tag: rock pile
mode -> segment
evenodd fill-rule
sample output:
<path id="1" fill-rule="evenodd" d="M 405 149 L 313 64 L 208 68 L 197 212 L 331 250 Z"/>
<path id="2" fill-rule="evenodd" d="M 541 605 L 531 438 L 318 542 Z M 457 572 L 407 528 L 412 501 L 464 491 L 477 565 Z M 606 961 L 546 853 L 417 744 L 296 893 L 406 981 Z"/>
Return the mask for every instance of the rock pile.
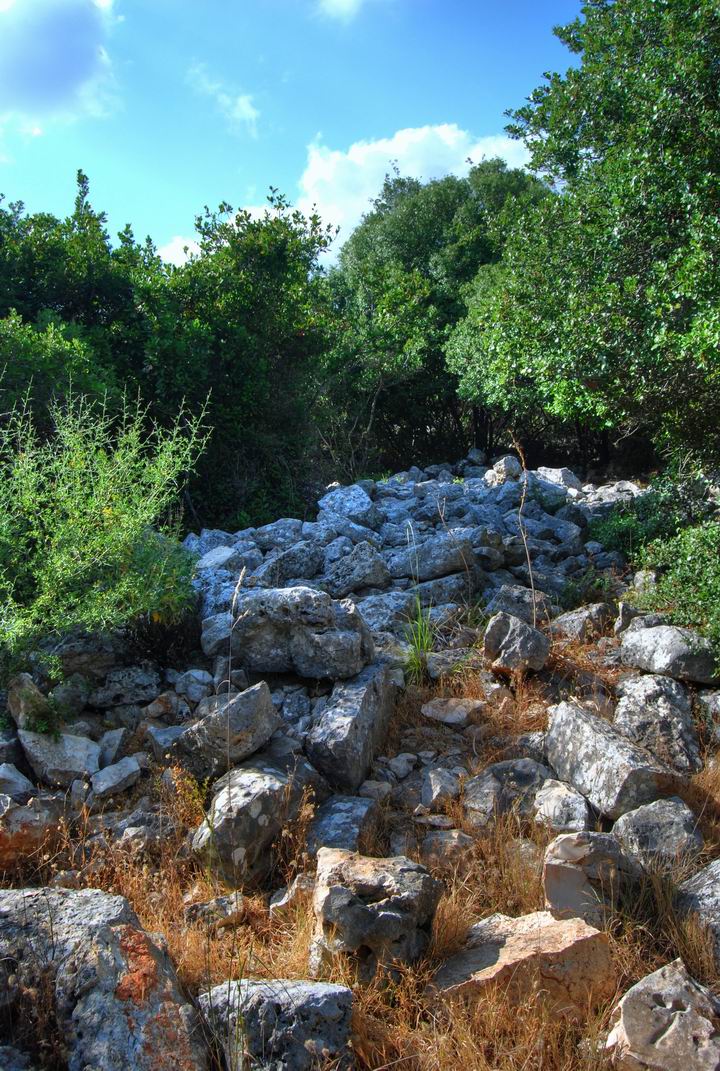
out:
<path id="1" fill-rule="evenodd" d="M 680 889 L 677 907 L 709 925 L 719 946 L 720 863 L 698 868 L 702 842 L 695 815 L 677 794 L 703 763 L 693 704 L 698 699 L 708 721 L 720 717 L 715 656 L 701 637 L 608 601 L 560 612 L 566 586 L 592 570 L 607 571 L 621 597 L 623 560 L 586 538 L 587 523 L 643 492 L 636 484 L 585 485 L 566 468 L 525 473 L 513 456 L 487 466 L 477 450 L 467 460 L 327 490 L 314 521 L 287 519 L 234 533 L 206 530 L 185 540 L 196 561 L 201 647 L 193 664 L 169 667 L 138 660 L 125 636 L 67 635 L 50 652 L 65 674 L 54 688 L 41 668 L 12 680 L 6 700 L 11 726 L 0 733 L 0 871 L 11 871 L 82 812 L 95 818 L 98 841 L 150 854 L 164 833 L 144 789 L 151 770 L 177 764 L 209 787 L 206 819 L 191 834 L 188 850 L 238 892 L 192 909 L 215 925 L 242 915 L 242 891 L 270 882 L 270 911 L 279 917 L 299 897 L 310 898 L 315 927 L 306 981 L 236 978 L 205 993 L 196 1008 L 181 992 L 167 955 L 122 899 L 89 889 L 0 890 L 0 962 L 10 1003 L 52 961 L 52 1001 L 71 1067 L 104 1066 L 97 1046 L 113 1046 L 132 1067 L 161 1067 L 165 1056 L 180 1068 L 205 1068 L 208 1057 L 199 1024 L 203 1018 L 217 1035 L 229 1067 L 310 1068 L 325 1060 L 349 1069 L 352 992 L 316 979 L 339 958 L 363 980 L 423 957 L 443 887 L 438 876 L 463 865 L 478 837 L 508 813 L 555 833 L 542 865 L 546 910 L 517 918 L 497 914 L 473 925 L 462 948 L 436 971 L 431 991 L 445 999 L 476 999 L 495 986 L 521 1001 L 532 994 L 572 1018 L 612 997 L 616 983 L 603 926 L 621 898 L 650 872 L 682 864 L 692 871 Z M 702 1066 L 719 1067 L 714 998 L 675 963 L 635 985 L 619 1002 L 608 1046 L 618 1067 L 689 1067 L 687 1038 L 702 1035 Z M 383 754 L 412 647 L 408 626 L 414 619 L 449 637 L 448 645 L 413 653 L 431 680 L 472 668 L 477 697 L 439 696 L 422 705 L 422 726 L 405 735 L 400 753 Z M 514 703 L 514 681 L 535 673 L 552 699 L 547 730 L 493 741 L 497 759 L 478 770 L 476 750 L 491 731 L 487 712 Z M 621 678 L 614 695 L 589 676 L 559 682 L 551 657 L 552 644 L 593 641 Z M 273 885 L 278 841 L 311 798 L 316 809 L 304 847 L 318 874 L 301 874 L 286 890 Z M 464 622 L 462 609 L 479 604 L 488 620 L 482 629 Z M 689 1009 L 680 1020 L 675 994 Z"/>

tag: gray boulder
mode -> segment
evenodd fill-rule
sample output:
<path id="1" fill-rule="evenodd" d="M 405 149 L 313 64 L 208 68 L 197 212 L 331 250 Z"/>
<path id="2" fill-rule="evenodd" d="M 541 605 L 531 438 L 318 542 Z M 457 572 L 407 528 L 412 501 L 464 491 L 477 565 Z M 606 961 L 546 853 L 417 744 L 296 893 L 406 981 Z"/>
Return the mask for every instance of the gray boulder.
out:
<path id="1" fill-rule="evenodd" d="M 325 553 L 322 545 L 308 541 L 301 541 L 269 558 L 252 574 L 252 583 L 271 588 L 282 587 L 290 581 L 315 577 L 324 569 Z"/>
<path id="2" fill-rule="evenodd" d="M 268 685 L 264 681 L 237 694 L 214 696 L 204 702 L 211 708 L 207 714 L 186 729 L 175 741 L 174 750 L 180 757 L 184 765 L 200 780 L 222 774 L 262 748 L 282 725 L 282 720 L 276 712 Z"/>
<path id="3" fill-rule="evenodd" d="M 621 682 L 617 689 L 621 697 L 616 709 L 614 725 L 624 735 L 647 749 L 660 761 L 682 774 L 688 774 L 702 770 L 700 743 L 693 717 L 691 698 L 686 688 L 678 682 L 666 677 L 654 675 L 644 675 Z"/>
<path id="4" fill-rule="evenodd" d="M 475 827 L 485 827 L 497 816 L 513 811 L 524 816 L 531 814 L 537 792 L 546 780 L 552 777 L 551 771 L 545 766 L 531 759 L 524 758 L 504 761 L 492 764 L 475 777 L 469 779 L 464 785 L 463 804 L 466 818 L 469 824 Z"/>
<path id="5" fill-rule="evenodd" d="M 0 793 L 9 797 L 16 803 L 25 804 L 30 798 L 36 794 L 36 789 L 32 782 L 11 763 L 1 763 L 0 768 Z"/>
<path id="6" fill-rule="evenodd" d="M 310 853 L 315 855 L 321 847 L 336 848 L 352 851 L 359 851 L 363 841 L 372 834 L 376 827 L 379 816 L 378 805 L 373 799 L 342 795 L 334 795 L 319 807 L 309 828 L 307 846 Z"/>
<path id="7" fill-rule="evenodd" d="M 376 632 L 405 632 L 416 608 L 416 594 L 409 591 L 389 591 L 384 593 L 367 596 L 357 602 L 358 609 L 369 628 Z"/>
<path id="8" fill-rule="evenodd" d="M 183 994 L 167 952 L 144 932 L 126 899 L 93 890 L 43 889 L 0 890 L 0 989 L 5 1005 L 11 1008 L 27 988 L 40 990 L 67 1050 L 70 1071 L 96 1067 L 116 1071 L 132 1068 L 141 1071 L 204 1071 L 210 1065 L 198 1014 Z"/>
<path id="9" fill-rule="evenodd" d="M 679 885 L 677 905 L 680 911 L 694 914 L 702 926 L 706 928 L 713 942 L 716 960 L 720 967 L 720 860 L 715 860 Z"/>
<path id="10" fill-rule="evenodd" d="M 558 834 L 584 831 L 592 828 L 592 816 L 587 802 L 583 796 L 570 786 L 560 781 L 550 779 L 545 781 L 538 791 L 534 802 L 536 823 L 546 826 Z"/>
<path id="11" fill-rule="evenodd" d="M 552 627 L 553 632 L 569 638 L 584 642 L 603 634 L 613 622 L 615 614 L 611 605 L 607 603 L 596 603 L 562 614 L 553 620 Z"/>
<path id="12" fill-rule="evenodd" d="M 177 694 L 186 698 L 192 703 L 198 703 L 212 693 L 214 689 L 214 678 L 207 670 L 199 669 L 190 669 L 178 676 L 174 684 L 174 689 Z"/>
<path id="13" fill-rule="evenodd" d="M 54 737 L 20 729 L 18 735 L 25 755 L 37 778 L 50 786 L 69 787 L 75 779 L 89 777 L 99 770 L 100 750 L 99 745 L 85 737 L 63 734 Z"/>
<path id="14" fill-rule="evenodd" d="M 418 544 L 391 554 L 388 559 L 388 565 L 391 576 L 395 578 L 411 578 L 417 581 L 426 581 L 473 569 L 475 565 L 474 551 L 469 540 L 465 538 L 456 538 L 450 533 L 439 533 Z"/>
<path id="15" fill-rule="evenodd" d="M 431 811 L 440 811 L 449 802 L 458 798 L 460 794 L 461 784 L 458 774 L 451 770 L 441 767 L 430 767 L 423 771 L 421 793 L 421 805 Z"/>
<path id="16" fill-rule="evenodd" d="M 545 895 L 545 906 L 558 917 L 580 917 L 592 925 L 603 926 L 617 905 L 620 896 L 629 883 L 638 877 L 638 869 L 623 851 L 618 841 L 611 834 L 586 831 L 559 835 L 546 849 L 543 868 L 543 884 Z"/>
<path id="17" fill-rule="evenodd" d="M 286 550 L 302 539 L 303 522 L 294 518 L 282 518 L 274 522 L 262 526 L 254 531 L 252 538 L 262 552 Z"/>
<path id="18" fill-rule="evenodd" d="M 109 708 L 123 705 L 148 703 L 155 699 L 162 689 L 159 675 L 154 668 L 146 664 L 113 670 L 108 674 L 104 685 L 91 693 L 89 701 L 92 706 L 103 708 Z"/>
<path id="19" fill-rule="evenodd" d="M 548 762 L 560 779 L 568 782 L 604 815 L 616 819 L 626 812 L 667 794 L 674 781 L 673 772 L 658 762 L 651 754 L 625 737 L 609 724 L 576 703 L 563 702 L 550 709 L 550 722 L 546 737 L 546 751 Z"/>
<path id="20" fill-rule="evenodd" d="M 28 858 L 39 850 L 52 842 L 59 832 L 65 809 L 65 795 L 57 793 L 38 792 L 25 804 L 15 802 L 8 794 L 0 793 L 0 872 L 9 872 L 19 864 L 26 863 Z"/>
<path id="21" fill-rule="evenodd" d="M 431 925 L 443 887 L 423 866 L 404 857 L 377 859 L 335 849 L 323 848 L 318 852 L 316 884 L 313 901 L 316 923 L 310 953 L 311 970 L 316 974 L 324 964 L 339 955 L 350 957 L 362 979 L 371 980 L 380 966 L 390 970 L 395 963 L 412 963 L 420 957 L 428 945 Z"/>
<path id="22" fill-rule="evenodd" d="M 243 979 L 222 983 L 200 997 L 200 1006 L 222 1046 L 228 1071 L 242 1071 L 250 1065 L 262 1071 L 312 1071 L 330 1061 L 338 1071 L 349 1071 L 354 1062 L 349 1049 L 353 992 L 344 986 L 318 982 L 287 980 L 257 981 Z"/>
<path id="23" fill-rule="evenodd" d="M 139 780 L 141 773 L 140 765 L 134 755 L 122 759 L 117 763 L 111 765 L 92 775 L 91 780 L 92 789 L 95 799 L 99 801 L 107 799 L 133 786 Z"/>
<path id="24" fill-rule="evenodd" d="M 385 561 L 378 552 L 368 542 L 361 542 L 354 546 L 350 553 L 338 560 L 332 567 L 326 579 L 327 590 L 334 598 L 342 598 L 353 592 L 366 588 L 386 588 L 391 582 L 391 576 Z"/>
<path id="25" fill-rule="evenodd" d="M 17 727 L 23 729 L 31 729 L 40 719 L 52 723 L 53 715 L 50 704 L 28 673 L 21 673 L 11 679 L 8 686 L 7 699 L 7 709 Z"/>
<path id="26" fill-rule="evenodd" d="M 659 800 L 626 813 L 614 824 L 612 832 L 628 855 L 634 856 L 645 869 L 672 869 L 679 863 L 685 862 L 697 856 L 702 850 L 704 841 L 696 817 L 690 808 L 677 796 L 667 799 Z"/>
<path id="27" fill-rule="evenodd" d="M 613 1011 L 612 1028 L 606 1041 L 606 1050 L 611 1054 L 613 1067 L 623 1071 L 716 1071 L 720 1066 L 720 1001 L 711 991 L 691 977 L 682 961 L 678 959 L 643 978 L 626 992 Z"/>
<path id="28" fill-rule="evenodd" d="M 304 799 L 307 795 L 325 796 L 326 790 L 321 778 L 309 763 L 298 754 L 292 741 L 283 738 L 274 740 L 269 748 L 242 763 L 213 785 L 214 793 L 207 817 L 197 830 L 192 841 L 193 851 L 221 873 L 234 888 L 263 878 L 271 868 L 274 860 L 273 845 L 287 825 L 296 818 Z"/>
<path id="29" fill-rule="evenodd" d="M 547 636 L 518 618 L 502 612 L 496 614 L 487 625 L 484 636 L 484 649 L 486 657 L 492 660 L 494 670 L 540 670 L 544 666 L 550 651 L 550 641 Z"/>
<path id="30" fill-rule="evenodd" d="M 485 608 L 486 613 L 491 616 L 501 612 L 506 613 L 518 618 L 528 624 L 533 625 L 533 607 L 538 624 L 542 624 L 550 620 L 554 615 L 555 611 L 551 600 L 544 592 L 536 590 L 534 596 L 532 590 L 520 585 L 503 584 L 488 602 Z"/>
<path id="31" fill-rule="evenodd" d="M 270 673 L 294 672 L 305 677 L 342 679 L 356 675 L 372 660 L 374 649 L 370 632 L 356 608 L 350 602 L 334 602 L 327 593 L 300 586 L 283 589 L 260 589 L 246 593 L 238 600 L 234 623 L 227 614 L 207 619 L 203 622 L 202 647 L 207 656 L 232 653 L 239 667 L 253 672 Z"/>
<path id="32" fill-rule="evenodd" d="M 624 633 L 621 646 L 621 657 L 624 664 L 650 672 L 701 684 L 714 684 L 718 679 L 718 664 L 716 654 L 710 642 L 692 630 L 668 625 L 659 625 L 655 627 L 628 630 Z"/>
<path id="33" fill-rule="evenodd" d="M 355 792 L 366 778 L 376 751 L 384 739 L 395 702 L 396 690 L 389 667 L 383 664 L 368 667 L 354 679 L 338 683 L 314 720 L 305 742 L 305 749 L 311 761 L 334 787 L 342 791 Z"/>
<path id="34" fill-rule="evenodd" d="M 364 489 L 355 483 L 349 486 L 335 488 L 327 493 L 319 500 L 318 505 L 320 510 L 340 515 L 355 523 L 372 529 L 380 525 L 381 519 L 378 509 Z"/>

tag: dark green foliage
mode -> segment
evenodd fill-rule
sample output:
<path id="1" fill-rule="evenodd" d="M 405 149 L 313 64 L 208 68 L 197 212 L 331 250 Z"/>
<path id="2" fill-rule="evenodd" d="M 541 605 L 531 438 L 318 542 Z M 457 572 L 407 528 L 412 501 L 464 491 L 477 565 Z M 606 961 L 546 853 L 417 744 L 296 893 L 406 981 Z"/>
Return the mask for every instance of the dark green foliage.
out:
<path id="1" fill-rule="evenodd" d="M 532 151 L 532 165 L 556 184 L 559 193 L 532 207 L 513 225 L 505 247 L 502 269 L 492 274 L 483 269 L 470 296 L 468 317 L 449 346 L 450 367 L 460 376 L 463 395 L 524 420 L 543 411 L 555 420 L 599 430 L 644 428 L 659 445 L 696 447 L 707 454 L 720 452 L 720 326 L 717 297 L 720 287 L 720 83 L 716 75 L 720 47 L 720 8 L 707 0 L 592 0 L 583 5 L 582 18 L 556 32 L 581 61 L 565 75 L 553 75 L 514 116 L 511 131 L 524 138 Z"/>
<path id="2" fill-rule="evenodd" d="M 654 542 L 646 548 L 643 557 L 645 566 L 660 569 L 657 585 L 642 595 L 641 602 L 648 609 L 669 611 L 673 623 L 697 629 L 711 640 L 720 655 L 720 522 L 708 521 L 700 525 L 684 529 L 672 537 Z"/>
<path id="3" fill-rule="evenodd" d="M 589 604 L 601 602 L 611 602 L 613 598 L 613 587 L 611 578 L 606 574 L 600 572 L 593 567 L 589 567 L 581 574 L 568 580 L 565 585 L 559 598 L 559 604 L 563 610 L 570 611 Z"/>

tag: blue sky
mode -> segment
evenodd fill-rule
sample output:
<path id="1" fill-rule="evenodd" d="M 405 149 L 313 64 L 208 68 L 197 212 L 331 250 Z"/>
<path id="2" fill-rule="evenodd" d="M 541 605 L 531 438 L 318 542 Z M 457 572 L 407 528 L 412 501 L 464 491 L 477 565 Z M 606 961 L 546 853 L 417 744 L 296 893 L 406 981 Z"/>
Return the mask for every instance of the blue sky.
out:
<path id="1" fill-rule="evenodd" d="M 192 238 L 194 216 L 205 205 L 262 206 L 269 186 L 276 186 L 306 211 L 315 203 L 325 218 L 348 233 L 379 188 L 392 159 L 403 172 L 425 179 L 466 169 L 466 159 L 499 154 L 516 164 L 524 162 L 524 149 L 504 136 L 504 109 L 520 105 L 547 70 L 565 70 L 571 58 L 552 34 L 552 27 L 579 14 L 578 0 L 0 0 L 0 192 L 35 209 L 66 215 L 72 205 L 76 169 L 82 167 L 90 177 L 93 204 L 107 211 L 113 234 L 129 221 L 139 239 L 149 233 L 169 260 L 182 258 L 182 246 Z"/>

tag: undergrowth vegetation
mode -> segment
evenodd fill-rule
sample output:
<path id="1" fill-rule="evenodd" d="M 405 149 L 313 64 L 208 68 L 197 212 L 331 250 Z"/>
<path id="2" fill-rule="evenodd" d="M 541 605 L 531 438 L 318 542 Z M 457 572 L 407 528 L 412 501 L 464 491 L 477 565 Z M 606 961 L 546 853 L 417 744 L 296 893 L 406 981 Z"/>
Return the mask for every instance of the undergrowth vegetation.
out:
<path id="1" fill-rule="evenodd" d="M 118 627 L 145 616 L 156 623 L 176 623 L 192 604 L 192 560 L 176 540 L 178 492 L 196 460 L 204 439 L 199 422 L 182 414 L 170 429 L 152 428 L 142 407 L 126 403 L 118 418 L 80 398 L 50 407 L 52 430 L 48 438 L 39 436 L 30 408 L 19 404 L 0 427 L 0 668 L 7 668 L 39 640 L 76 626 L 89 629 Z"/>

